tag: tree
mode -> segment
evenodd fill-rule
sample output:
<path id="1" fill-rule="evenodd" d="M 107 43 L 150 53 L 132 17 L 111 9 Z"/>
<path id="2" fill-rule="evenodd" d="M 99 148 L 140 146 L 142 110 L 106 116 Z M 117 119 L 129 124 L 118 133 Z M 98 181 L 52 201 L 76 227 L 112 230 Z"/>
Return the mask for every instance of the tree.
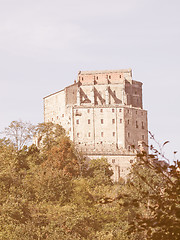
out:
<path id="1" fill-rule="evenodd" d="M 14 145 L 17 150 L 18 150 L 22 149 L 24 145 L 28 144 L 32 139 L 34 134 L 34 129 L 35 129 L 33 125 L 32 124 L 28 122 L 24 122 L 20 120 L 21 121 L 12 121 L 8 127 L 6 128 L 5 129 L 3 133 L 7 139 L 9 138 Z"/>
<path id="2" fill-rule="evenodd" d="M 35 133 L 36 144 L 42 151 L 47 153 L 52 147 L 58 144 L 62 136 L 65 136 L 66 133 L 64 128 L 60 125 L 58 124 L 54 124 L 50 122 L 46 123 L 40 123 L 36 126 Z"/>
<path id="3" fill-rule="evenodd" d="M 128 184 L 132 194 L 128 196 L 129 203 L 131 210 L 134 205 L 134 215 L 131 220 L 129 226 L 129 233 L 133 234 L 136 232 L 143 234 L 144 238 L 154 240 L 178 240 L 180 237 L 180 175 L 178 170 L 180 166 L 180 161 L 175 161 L 173 165 L 170 165 L 164 161 L 159 160 L 156 155 L 147 155 L 145 151 L 138 154 L 138 160 L 133 166 L 131 174 L 131 178 Z M 124 198 L 124 203 L 128 204 L 127 203 L 127 198 Z M 154 149 L 154 152 L 160 154 L 158 150 Z"/>
<path id="4" fill-rule="evenodd" d="M 107 185 L 112 184 L 112 180 L 111 177 L 113 174 L 113 169 L 112 171 L 111 166 L 104 157 L 100 159 L 93 159 L 89 161 L 88 166 L 87 173 L 85 174 L 89 177 L 87 178 L 91 178 L 93 185 Z"/>

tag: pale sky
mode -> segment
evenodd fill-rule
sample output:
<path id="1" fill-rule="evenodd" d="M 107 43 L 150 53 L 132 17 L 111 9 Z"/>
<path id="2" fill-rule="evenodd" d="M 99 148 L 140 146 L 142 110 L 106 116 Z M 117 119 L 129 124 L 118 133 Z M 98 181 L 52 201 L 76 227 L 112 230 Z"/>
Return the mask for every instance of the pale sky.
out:
<path id="1" fill-rule="evenodd" d="M 180 157 L 180 146 L 179 142 L 180 132 L 180 77 L 179 73 L 180 67 L 180 0 L 75 0 L 0 0 L 0 117 L 0 132 L 14 120 L 30 121 L 35 124 L 43 121 L 43 97 L 59 90 L 72 83 L 76 79 L 79 70 L 104 70 L 128 68 L 132 68 L 134 80 L 143 82 L 143 94 L 144 108 L 148 110 L 149 124 L 149 129 L 161 143 L 169 139 L 170 144 L 166 146 L 166 153 L 172 157 L 174 149 L 178 151 Z"/>

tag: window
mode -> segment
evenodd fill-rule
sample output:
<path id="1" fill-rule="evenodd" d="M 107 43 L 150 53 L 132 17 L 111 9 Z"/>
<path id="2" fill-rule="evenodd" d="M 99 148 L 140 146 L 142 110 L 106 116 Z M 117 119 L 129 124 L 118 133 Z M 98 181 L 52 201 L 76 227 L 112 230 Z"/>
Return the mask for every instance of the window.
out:
<path id="1" fill-rule="evenodd" d="M 105 123 L 104 122 L 102 118 L 101 120 L 101 124 Z"/>
<path id="2" fill-rule="evenodd" d="M 109 74 L 109 79 L 111 79 L 111 76 Z"/>
<path id="3" fill-rule="evenodd" d="M 138 128 L 138 122 L 136 120 L 136 128 Z"/>
<path id="4" fill-rule="evenodd" d="M 90 131 L 88 134 L 88 137 L 92 136 L 91 135 Z"/>
<path id="5" fill-rule="evenodd" d="M 77 119 L 76 122 L 76 124 L 79 124 L 79 119 Z"/>
<path id="6" fill-rule="evenodd" d="M 114 113 L 114 109 L 112 109 L 113 114 Z"/>
<path id="7" fill-rule="evenodd" d="M 83 82 L 83 78 L 82 76 L 82 80 Z"/>
<path id="8" fill-rule="evenodd" d="M 112 163 L 115 163 L 115 159 L 112 159 Z"/>
<path id="9" fill-rule="evenodd" d="M 64 117 L 64 114 L 62 114 L 62 117 Z"/>
<path id="10" fill-rule="evenodd" d="M 119 109 L 119 112 L 122 112 L 122 109 Z"/>
<path id="11" fill-rule="evenodd" d="M 52 120 L 53 122 L 53 117 Z"/>
<path id="12" fill-rule="evenodd" d="M 128 126 L 130 124 L 130 120 L 128 118 Z"/>
<path id="13" fill-rule="evenodd" d="M 130 133 L 128 131 L 128 137 L 130 137 Z"/>
<path id="14" fill-rule="evenodd" d="M 102 133 L 104 132 L 101 132 L 101 136 L 102 138 L 104 134 Z"/>
<path id="15" fill-rule="evenodd" d="M 121 75 L 118 76 L 121 78 Z"/>
<path id="16" fill-rule="evenodd" d="M 122 123 L 122 119 L 120 119 L 120 123 Z"/>
<path id="17" fill-rule="evenodd" d="M 127 112 L 129 113 L 130 112 L 128 108 Z"/>
<path id="18" fill-rule="evenodd" d="M 115 119 L 112 119 L 112 124 L 115 124 Z"/>
<path id="19" fill-rule="evenodd" d="M 98 80 L 98 75 L 96 79 Z"/>
<path id="20" fill-rule="evenodd" d="M 88 124 L 90 124 L 90 119 L 88 119 Z"/>
<path id="21" fill-rule="evenodd" d="M 137 115 L 137 110 L 136 113 Z"/>
<path id="22" fill-rule="evenodd" d="M 57 120 L 59 118 L 57 115 Z"/>
<path id="23" fill-rule="evenodd" d="M 79 137 L 79 133 L 77 133 L 77 137 Z"/>
<path id="24" fill-rule="evenodd" d="M 144 129 L 144 123 L 142 121 L 142 129 Z"/>
<path id="25" fill-rule="evenodd" d="M 87 109 L 87 113 L 90 113 L 90 109 Z"/>
<path id="26" fill-rule="evenodd" d="M 100 112 L 103 112 L 103 109 L 100 109 Z"/>
<path id="27" fill-rule="evenodd" d="M 115 132 L 113 132 L 113 138 L 115 136 Z"/>
<path id="28" fill-rule="evenodd" d="M 133 162 L 132 158 L 130 161 L 131 165 Z"/>

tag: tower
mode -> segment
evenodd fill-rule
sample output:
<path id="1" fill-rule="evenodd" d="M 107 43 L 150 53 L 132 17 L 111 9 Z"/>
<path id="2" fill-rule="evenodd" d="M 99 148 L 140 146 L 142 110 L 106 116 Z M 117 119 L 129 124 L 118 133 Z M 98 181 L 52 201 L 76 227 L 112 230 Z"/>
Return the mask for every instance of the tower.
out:
<path id="1" fill-rule="evenodd" d="M 75 144 L 77 148 L 81 150 L 88 159 L 105 157 L 111 165 L 114 171 L 114 181 L 118 181 L 120 177 L 126 177 L 131 165 L 136 157 L 136 150 L 141 142 L 148 144 L 148 136 L 147 111 L 143 109 L 142 98 L 142 82 L 132 80 L 132 69 L 122 69 L 124 70 L 96 71 L 80 71 L 76 82 L 63 90 L 48 96 L 44 98 L 44 121 L 46 122 L 51 121 L 62 125 L 71 139 Z"/>

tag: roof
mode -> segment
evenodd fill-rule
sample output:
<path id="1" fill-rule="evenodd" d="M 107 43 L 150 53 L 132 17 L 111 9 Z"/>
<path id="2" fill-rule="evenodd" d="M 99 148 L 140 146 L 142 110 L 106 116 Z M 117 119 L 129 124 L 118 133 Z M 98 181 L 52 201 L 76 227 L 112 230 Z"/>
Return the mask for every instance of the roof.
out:
<path id="1" fill-rule="evenodd" d="M 97 74 L 112 73 L 132 73 L 132 69 L 128 68 L 130 69 L 126 69 L 114 70 L 104 70 L 90 71 L 79 71 L 78 75 L 88 75 L 89 73 L 89 75 L 93 74 Z"/>
<path id="2" fill-rule="evenodd" d="M 51 96 L 59 93 L 63 91 L 65 91 L 65 89 L 66 89 L 73 86 L 78 84 L 79 83 L 75 83 L 73 84 L 72 84 L 68 86 L 61 90 L 51 94 L 44 97 L 43 99 L 47 98 Z"/>

